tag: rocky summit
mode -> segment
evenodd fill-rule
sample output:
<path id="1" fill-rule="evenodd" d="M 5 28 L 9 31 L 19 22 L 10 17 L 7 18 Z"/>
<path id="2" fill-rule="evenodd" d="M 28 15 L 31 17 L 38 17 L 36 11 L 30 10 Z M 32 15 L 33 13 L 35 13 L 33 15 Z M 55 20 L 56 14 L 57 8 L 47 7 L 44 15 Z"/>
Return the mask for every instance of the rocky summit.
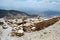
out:
<path id="1" fill-rule="evenodd" d="M 36 38 L 33 37 L 37 36 L 38 39 L 40 37 L 40 35 L 43 31 L 41 30 L 43 30 L 47 28 L 49 28 L 49 26 L 51 26 L 60 20 L 60 16 L 55 16 L 47 18 L 44 18 L 40 16 L 32 17 L 27 16 L 23 16 L 19 18 L 13 18 L 15 19 L 9 18 L 0 18 L 0 36 L 1 40 L 8 40 L 6 39 L 10 40 L 8 39 L 15 40 L 15 39 L 18 40 L 19 40 L 21 36 L 21 39 L 25 40 L 26 39 L 27 39 L 31 40 L 29 38 L 31 38 L 32 35 L 32 40 Z M 45 31 L 44 34 L 47 34 Z M 56 28 L 55 30 L 57 30 Z M 49 30 L 45 30 L 47 31 Z M 42 31 L 41 33 L 40 31 L 41 31 Z M 43 36 L 42 34 L 41 36 Z M 53 28 L 53 30 L 54 30 L 54 29 Z M 50 33 L 50 32 L 49 31 L 49 33 Z M 36 34 L 37 35 L 35 35 L 35 34 Z M 17 38 L 18 38 L 19 39 L 17 39 Z M 39 36 L 39 37 L 38 37 L 38 36 Z M 27 37 L 27 38 L 26 38 L 26 37 Z M 12 38 L 13 38 L 13 39 L 12 39 Z M 23 38 L 24 38 L 24 39 L 23 39 Z"/>
<path id="2" fill-rule="evenodd" d="M 12 28 L 11 33 L 10 37 L 11 36 L 20 36 L 24 35 L 24 32 L 31 32 L 35 31 L 46 28 L 47 27 L 51 25 L 52 25 L 58 21 L 59 21 L 60 17 L 59 16 L 55 16 L 50 18 L 43 19 L 43 18 L 39 16 L 31 18 L 32 17 L 25 17 L 27 16 L 23 17 L 19 19 L 18 18 L 16 19 L 5 19 L 5 22 Z"/>
<path id="3" fill-rule="evenodd" d="M 1 40 L 8 40 L 11 39 L 11 40 L 15 40 L 15 39 L 18 40 L 19 39 L 20 40 L 20 37 L 21 37 L 21 39 L 26 40 L 27 39 L 30 40 L 30 38 L 32 38 L 31 40 L 33 40 L 34 39 L 35 40 L 35 38 L 32 37 L 36 37 L 37 36 L 37 38 L 40 38 L 40 35 L 43 32 L 42 30 L 44 30 L 45 31 L 44 29 L 45 29 L 51 26 L 53 27 L 52 25 L 56 26 L 54 25 L 56 22 L 60 21 L 60 16 L 53 16 L 48 18 L 43 18 L 43 17 L 35 15 L 37 16 L 29 15 L 25 13 L 24 12 L 16 11 L 16 10 L 0 10 L 0 14 L 2 15 L 0 16 L 1 18 L 0 18 L 0 38 Z M 44 34 L 48 34 L 46 32 L 44 32 Z M 53 31 L 54 29 L 52 28 Z M 48 31 L 49 29 L 47 30 L 46 31 Z M 57 30 L 56 28 L 55 30 Z M 40 32 L 41 30 L 42 32 Z M 43 35 L 41 35 L 42 37 Z M 17 37 L 19 38 L 17 39 Z M 52 33 L 55 34 L 52 32 Z M 25 38 L 25 39 L 22 38 Z M 31 37 L 31 36 L 33 36 Z M 26 38 L 26 37 L 28 37 Z M 12 38 L 14 38 L 12 39 Z M 59 24 L 60 24 L 60 23 Z M 56 25 L 57 25 L 57 24 Z M 51 28 L 50 29 L 51 29 Z M 51 30 L 50 30 L 51 31 Z M 57 31 L 56 31 L 57 32 Z M 50 32 L 49 32 L 50 33 Z M 39 36 L 39 37 L 38 37 Z M 38 39 L 39 40 L 39 39 Z"/>

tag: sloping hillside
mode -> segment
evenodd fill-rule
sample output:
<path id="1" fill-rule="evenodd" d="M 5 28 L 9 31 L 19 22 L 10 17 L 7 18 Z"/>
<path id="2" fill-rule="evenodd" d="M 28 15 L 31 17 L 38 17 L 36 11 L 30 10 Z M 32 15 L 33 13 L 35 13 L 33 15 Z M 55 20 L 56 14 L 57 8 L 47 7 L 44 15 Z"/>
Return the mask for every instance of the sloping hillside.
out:
<path id="1" fill-rule="evenodd" d="M 13 10 L 4 10 L 0 9 L 0 18 L 4 17 L 5 16 L 19 16 L 17 15 L 22 16 L 30 16 L 26 13 L 21 11 Z"/>

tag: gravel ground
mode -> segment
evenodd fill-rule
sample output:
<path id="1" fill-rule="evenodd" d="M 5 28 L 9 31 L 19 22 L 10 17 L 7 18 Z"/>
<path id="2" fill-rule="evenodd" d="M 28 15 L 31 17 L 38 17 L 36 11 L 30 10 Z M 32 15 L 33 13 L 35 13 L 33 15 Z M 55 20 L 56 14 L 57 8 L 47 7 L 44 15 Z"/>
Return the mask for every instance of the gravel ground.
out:
<path id="1" fill-rule="evenodd" d="M 25 35 L 20 37 L 13 37 L 7 35 L 10 33 L 11 29 L 11 27 L 6 28 L 8 29 L 3 29 L 3 32 L 0 40 L 60 40 L 60 21 L 59 21 L 53 25 L 50 26 L 46 28 L 39 31 L 37 31 L 29 33 L 25 33 Z M 7 24 L 6 23 L 6 25 L 7 25 Z"/>

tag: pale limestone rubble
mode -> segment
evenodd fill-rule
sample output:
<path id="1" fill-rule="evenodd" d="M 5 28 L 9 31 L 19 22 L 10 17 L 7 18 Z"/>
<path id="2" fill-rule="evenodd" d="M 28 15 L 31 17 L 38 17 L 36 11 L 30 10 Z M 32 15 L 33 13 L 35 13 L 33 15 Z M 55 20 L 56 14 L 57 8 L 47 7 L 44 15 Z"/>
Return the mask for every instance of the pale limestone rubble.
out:
<path id="1" fill-rule="evenodd" d="M 12 29 L 11 36 L 20 36 L 24 35 L 24 33 L 23 28 L 18 26 L 19 27 L 15 27 Z"/>
<path id="2" fill-rule="evenodd" d="M 0 37 L 2 35 L 3 29 L 1 25 L 0 28 Z"/>
<path id="3" fill-rule="evenodd" d="M 24 32 L 32 32 L 32 31 L 35 31 L 39 29 L 46 27 L 53 24 L 58 21 L 58 19 L 60 19 L 60 17 L 59 16 L 56 16 L 51 18 L 46 18 L 46 19 L 44 19 L 41 17 L 38 16 L 39 17 L 29 18 L 28 16 L 27 18 L 25 17 L 25 18 L 21 18 L 21 19 L 13 19 L 13 20 L 12 19 L 10 20 L 9 18 L 6 22 L 7 22 L 7 24 L 9 24 L 10 26 L 12 26 L 12 31 L 11 34 L 12 36 L 21 36 L 24 35 Z M 25 18 L 26 18 L 26 19 Z"/>

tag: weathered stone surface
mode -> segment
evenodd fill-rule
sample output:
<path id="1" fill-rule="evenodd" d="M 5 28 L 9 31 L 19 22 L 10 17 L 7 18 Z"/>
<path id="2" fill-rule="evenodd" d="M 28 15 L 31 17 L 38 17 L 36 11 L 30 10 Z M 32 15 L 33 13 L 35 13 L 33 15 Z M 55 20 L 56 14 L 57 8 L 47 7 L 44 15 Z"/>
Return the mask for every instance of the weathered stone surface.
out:
<path id="1" fill-rule="evenodd" d="M 0 37 L 3 31 L 3 29 L 1 25 L 0 28 Z"/>
<path id="2" fill-rule="evenodd" d="M 24 26 L 23 29 L 25 32 L 31 32 L 31 26 Z"/>
<path id="3" fill-rule="evenodd" d="M 11 36 L 20 36 L 24 35 L 24 32 L 22 27 L 15 27 L 12 29 Z"/>
<path id="4" fill-rule="evenodd" d="M 48 26 L 52 25 L 58 21 L 59 18 L 60 20 L 60 17 L 53 17 L 53 18 L 40 22 L 35 25 L 36 29 L 34 30 L 38 30 Z"/>
<path id="5" fill-rule="evenodd" d="M 57 16 L 55 17 L 44 19 L 41 17 L 28 18 L 24 19 L 25 18 L 21 19 L 23 18 L 19 19 L 12 19 L 14 20 L 10 19 L 12 20 L 7 20 L 6 22 L 11 25 L 13 29 L 12 30 L 11 34 L 13 35 L 11 36 L 20 36 L 24 35 L 24 32 L 28 32 L 35 31 L 41 29 L 45 27 L 47 27 L 54 24 L 56 22 L 60 19 L 60 17 Z"/>

